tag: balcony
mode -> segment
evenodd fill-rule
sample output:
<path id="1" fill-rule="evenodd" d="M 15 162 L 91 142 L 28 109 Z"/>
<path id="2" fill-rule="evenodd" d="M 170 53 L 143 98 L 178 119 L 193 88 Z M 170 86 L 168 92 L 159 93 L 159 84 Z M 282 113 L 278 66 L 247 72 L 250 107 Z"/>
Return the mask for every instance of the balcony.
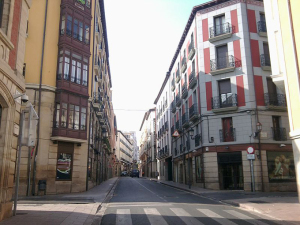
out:
<path id="1" fill-rule="evenodd" d="M 260 56 L 261 66 L 262 70 L 267 71 L 271 71 L 271 65 L 270 56 L 266 54 L 261 54 Z"/>
<path id="2" fill-rule="evenodd" d="M 174 91 L 175 89 L 175 83 L 174 79 L 172 79 L 171 84 L 171 91 Z"/>
<path id="3" fill-rule="evenodd" d="M 231 142 L 236 141 L 236 139 L 235 128 L 231 128 L 228 130 L 220 129 L 219 132 L 220 138 L 220 142 Z"/>
<path id="4" fill-rule="evenodd" d="M 176 105 L 178 108 L 181 104 L 182 102 L 179 92 L 176 96 Z"/>
<path id="5" fill-rule="evenodd" d="M 210 63 L 211 75 L 216 75 L 224 73 L 233 72 L 235 69 L 235 61 L 233 56 L 231 55 L 230 55 L 226 57 L 221 57 L 216 59 L 210 60 Z"/>
<path id="6" fill-rule="evenodd" d="M 265 103 L 266 107 L 271 110 L 282 111 L 286 111 L 287 109 L 286 97 L 285 94 L 271 94 L 265 93 L 264 95 Z"/>
<path id="7" fill-rule="evenodd" d="M 175 113 L 176 111 L 176 107 L 174 99 L 172 103 L 171 102 L 171 107 L 172 113 Z"/>
<path id="8" fill-rule="evenodd" d="M 185 82 L 182 86 L 182 96 L 181 94 L 182 99 L 186 99 L 188 95 L 187 85 Z"/>
<path id="9" fill-rule="evenodd" d="M 187 67 L 186 59 L 185 55 L 181 61 L 181 73 L 184 73 Z"/>
<path id="10" fill-rule="evenodd" d="M 98 75 L 100 72 L 100 61 L 98 57 L 96 56 L 95 55 L 95 60 L 94 69 L 96 74 Z"/>
<path id="11" fill-rule="evenodd" d="M 237 96 L 237 94 L 228 93 L 226 94 L 222 94 L 218 96 L 212 98 L 212 110 L 214 113 L 218 113 L 230 111 L 234 111 L 238 109 Z"/>
<path id="12" fill-rule="evenodd" d="M 193 59 L 193 57 L 195 54 L 194 42 L 192 41 L 189 45 L 188 50 L 189 54 L 188 52 L 188 59 L 191 60 Z"/>
<path id="13" fill-rule="evenodd" d="M 194 103 L 189 109 L 189 119 L 192 121 L 197 121 L 199 118 L 199 114 L 198 110 L 197 103 Z"/>
<path id="14" fill-rule="evenodd" d="M 176 120 L 175 126 L 176 130 L 181 131 L 181 127 L 182 128 L 180 120 L 178 120 L 177 122 Z"/>
<path id="15" fill-rule="evenodd" d="M 273 140 L 278 141 L 287 141 L 286 129 L 284 128 L 273 128 L 272 126 Z"/>
<path id="16" fill-rule="evenodd" d="M 180 80 L 181 78 L 179 71 L 179 70 L 176 71 L 176 75 L 175 80 L 177 84 Z"/>
<path id="17" fill-rule="evenodd" d="M 184 113 L 182 116 L 182 126 L 185 128 L 189 127 L 189 122 L 188 113 Z"/>
<path id="18" fill-rule="evenodd" d="M 101 104 L 102 100 L 102 99 L 99 92 L 94 92 L 93 98 L 94 97 L 92 104 L 95 111 L 98 112 L 100 109 Z"/>
<path id="19" fill-rule="evenodd" d="M 168 123 L 166 120 L 164 127 L 165 125 L 165 131 L 168 131 L 169 130 Z"/>
<path id="20" fill-rule="evenodd" d="M 223 24 L 216 26 L 210 28 L 209 31 L 210 36 L 209 38 L 209 42 L 212 42 L 210 43 L 217 41 L 228 38 L 232 36 L 232 28 L 230 23 L 223 23 Z"/>
<path id="21" fill-rule="evenodd" d="M 259 21 L 258 23 L 257 21 L 258 31 L 258 35 L 262 37 L 267 37 L 267 29 L 266 22 L 264 21 Z"/>
<path id="22" fill-rule="evenodd" d="M 197 85 L 197 80 L 195 75 L 195 71 L 191 71 L 190 75 L 189 76 L 189 88 L 192 89 Z"/>
<path id="23" fill-rule="evenodd" d="M 200 142 L 201 138 L 200 134 L 196 134 L 195 137 L 195 141 L 194 139 L 195 143 L 195 147 L 200 145 Z"/>

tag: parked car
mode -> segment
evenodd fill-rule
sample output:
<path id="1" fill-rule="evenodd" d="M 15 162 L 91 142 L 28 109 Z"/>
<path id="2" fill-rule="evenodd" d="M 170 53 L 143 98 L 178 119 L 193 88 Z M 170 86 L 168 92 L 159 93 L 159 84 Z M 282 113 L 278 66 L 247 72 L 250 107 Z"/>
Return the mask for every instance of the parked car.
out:
<path id="1" fill-rule="evenodd" d="M 139 178 L 139 170 L 132 170 L 130 175 L 131 177 L 135 177 Z"/>
<path id="2" fill-rule="evenodd" d="M 127 171 L 122 171 L 121 176 L 128 176 L 128 175 Z"/>

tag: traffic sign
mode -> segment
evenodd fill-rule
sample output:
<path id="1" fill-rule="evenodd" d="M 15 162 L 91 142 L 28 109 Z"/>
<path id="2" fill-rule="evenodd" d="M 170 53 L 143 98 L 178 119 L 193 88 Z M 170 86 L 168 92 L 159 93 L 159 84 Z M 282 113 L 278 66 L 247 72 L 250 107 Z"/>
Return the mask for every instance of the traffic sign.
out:
<path id="1" fill-rule="evenodd" d="M 180 136 L 178 131 L 176 129 L 172 136 L 173 137 L 179 137 Z"/>
<path id="2" fill-rule="evenodd" d="M 255 160 L 255 154 L 247 154 L 247 159 L 250 160 Z"/>
<path id="3" fill-rule="evenodd" d="M 250 154 L 254 154 L 255 152 L 254 148 L 251 146 L 247 148 L 247 153 Z"/>

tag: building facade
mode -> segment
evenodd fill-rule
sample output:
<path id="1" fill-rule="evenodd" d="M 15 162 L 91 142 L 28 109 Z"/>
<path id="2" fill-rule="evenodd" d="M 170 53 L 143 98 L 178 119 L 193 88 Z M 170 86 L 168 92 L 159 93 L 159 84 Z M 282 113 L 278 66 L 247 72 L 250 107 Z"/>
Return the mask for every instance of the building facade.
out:
<path id="1" fill-rule="evenodd" d="M 23 169 L 21 173 L 20 194 L 24 195 L 30 179 L 31 188 L 31 194 L 34 195 L 41 191 L 39 184 L 46 183 L 46 194 L 73 193 L 87 190 L 108 178 L 115 136 L 111 134 L 114 117 L 111 101 L 111 86 L 108 49 L 103 1 L 77 0 L 63 0 L 59 1 L 33 0 L 29 16 L 28 35 L 26 42 L 27 49 L 25 59 L 26 67 L 25 72 L 26 90 L 40 118 L 37 135 L 37 146 L 32 151 L 32 169 L 28 177 L 27 172 L 27 156 L 24 156 L 22 163 Z"/>
<path id="2" fill-rule="evenodd" d="M 157 133 L 156 128 L 156 109 L 154 108 L 146 112 L 143 119 L 140 129 L 141 134 L 140 145 L 140 154 L 139 152 L 141 162 L 140 169 L 140 176 L 151 177 L 157 177 L 157 150 L 156 137 Z"/>
<path id="3" fill-rule="evenodd" d="M 170 103 L 171 113 L 169 118 L 172 137 L 173 181 L 213 189 L 241 189 L 249 191 L 255 186 L 255 190 L 264 191 L 292 191 L 296 189 L 294 164 L 291 142 L 287 136 L 289 129 L 285 96 L 284 92 L 277 88 L 272 81 L 267 33 L 265 24 L 264 7 L 263 2 L 257 0 L 243 1 L 223 0 L 218 2 L 212 1 L 194 7 L 188 21 L 169 69 Z M 251 179 L 250 166 L 246 151 L 249 146 L 255 147 L 254 180 Z M 276 170 L 279 162 L 285 165 L 280 172 Z M 161 89 L 167 88 L 165 84 Z M 161 98 L 160 93 L 157 98 Z"/>
<path id="4" fill-rule="evenodd" d="M 17 149 L 19 132 L 19 128 L 21 105 L 21 98 L 14 99 L 15 94 L 25 93 L 25 80 L 23 71 L 25 51 L 26 30 L 29 10 L 31 6 L 31 0 L 2 0 L 0 3 L 0 44 L 1 48 L 0 55 L 0 137 L 0 209 L 0 221 L 12 215 L 12 202 L 14 190 L 15 176 L 15 170 L 17 155 Z"/>
<path id="5" fill-rule="evenodd" d="M 127 134 L 122 132 L 123 131 L 118 130 L 117 134 L 116 153 L 117 172 L 117 176 L 120 176 L 123 171 L 127 171 L 128 173 L 131 169 L 131 166 L 133 161 L 132 157 L 133 151 L 133 145 L 130 139 L 129 140 L 130 135 Z"/>
<path id="6" fill-rule="evenodd" d="M 300 2 L 295 0 L 286 1 L 270 0 L 265 0 L 264 3 L 265 4 L 266 20 L 268 32 L 268 41 L 272 47 L 270 50 L 272 73 L 271 77 L 276 86 L 286 94 L 290 128 L 290 132 L 289 135 L 292 140 L 297 180 L 297 185 L 299 197 L 300 197 L 300 120 L 299 116 L 300 106 L 300 83 L 299 68 L 300 60 L 299 62 L 300 44 L 300 16 L 297 10 L 300 6 Z"/>

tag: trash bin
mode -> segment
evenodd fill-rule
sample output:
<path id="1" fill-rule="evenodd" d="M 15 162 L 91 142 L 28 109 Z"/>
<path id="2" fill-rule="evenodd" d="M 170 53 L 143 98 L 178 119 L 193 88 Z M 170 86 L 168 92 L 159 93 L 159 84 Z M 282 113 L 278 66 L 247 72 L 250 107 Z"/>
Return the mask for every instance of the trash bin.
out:
<path id="1" fill-rule="evenodd" d="M 37 193 L 38 195 L 39 191 L 44 191 L 44 196 L 46 193 L 46 182 L 47 184 L 46 180 L 39 180 L 38 183 L 38 193 Z"/>

